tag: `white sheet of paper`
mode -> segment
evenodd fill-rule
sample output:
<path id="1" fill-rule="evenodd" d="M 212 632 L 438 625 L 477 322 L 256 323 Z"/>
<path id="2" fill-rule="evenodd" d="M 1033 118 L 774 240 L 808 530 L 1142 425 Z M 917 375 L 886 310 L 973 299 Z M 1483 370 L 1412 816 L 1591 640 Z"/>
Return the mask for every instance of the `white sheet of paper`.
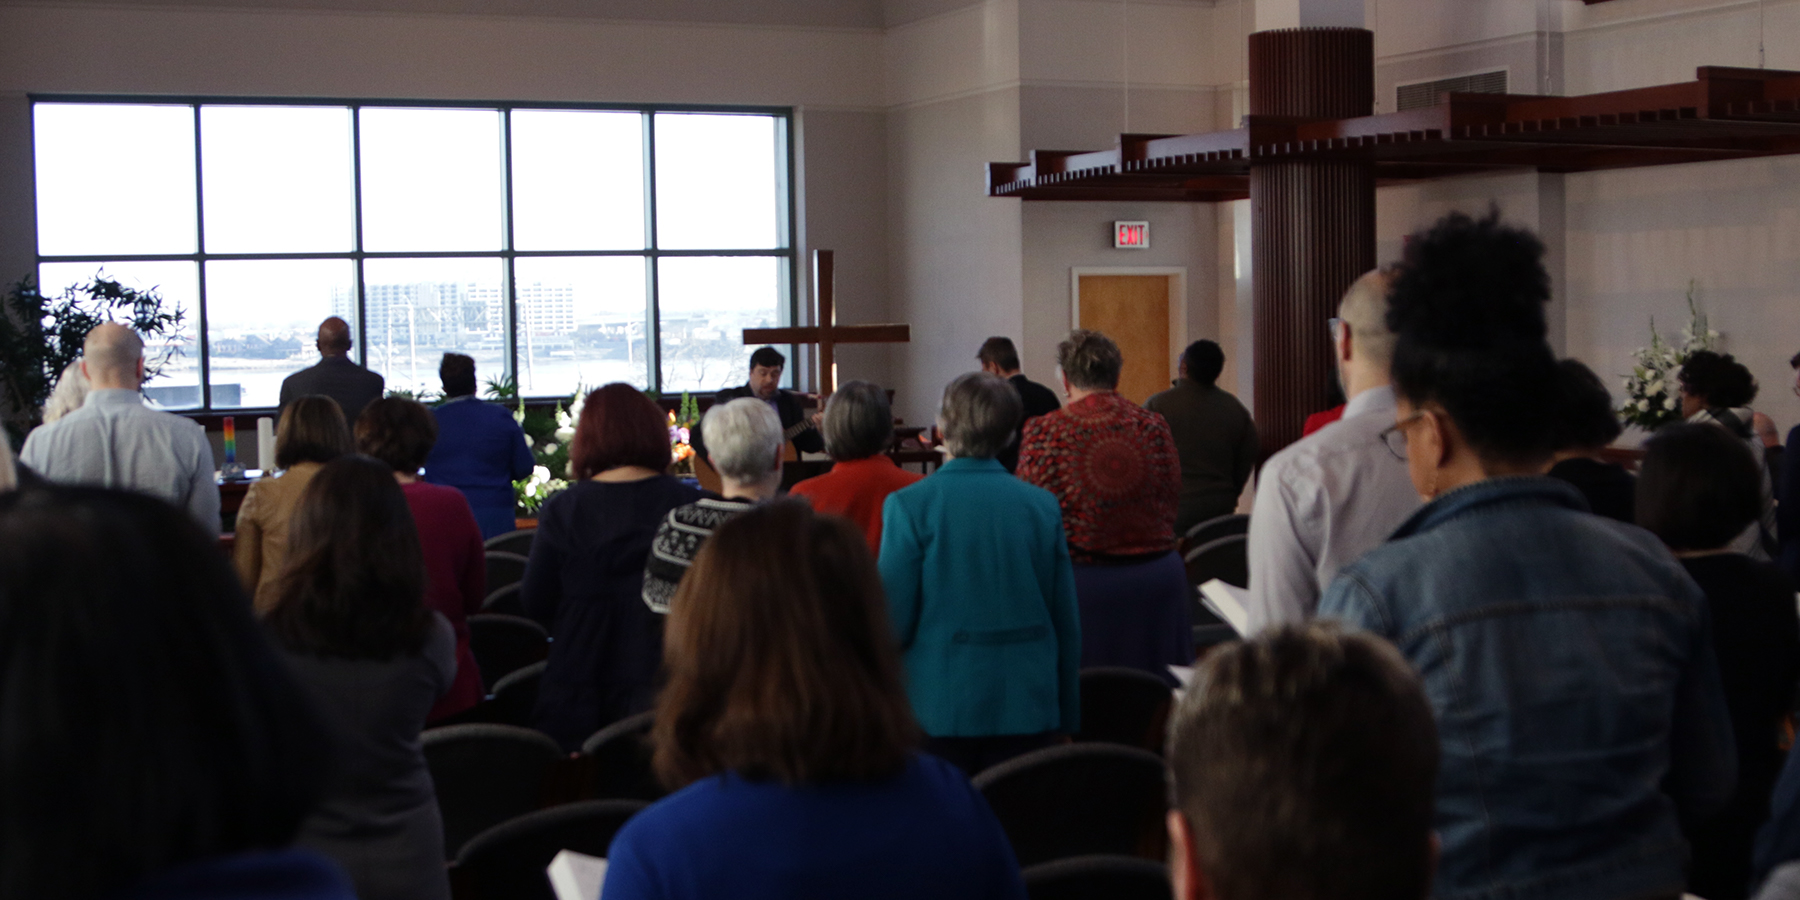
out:
<path id="1" fill-rule="evenodd" d="M 607 866 L 607 860 L 565 849 L 558 853 L 547 868 L 547 873 L 555 894 L 558 900 L 599 900 Z"/>
<path id="2" fill-rule="evenodd" d="M 1212 579 L 1200 585 L 1199 589 L 1203 603 L 1242 636 L 1247 635 L 1248 623 L 1248 616 L 1245 602 L 1246 590 L 1224 582 L 1218 579 Z"/>

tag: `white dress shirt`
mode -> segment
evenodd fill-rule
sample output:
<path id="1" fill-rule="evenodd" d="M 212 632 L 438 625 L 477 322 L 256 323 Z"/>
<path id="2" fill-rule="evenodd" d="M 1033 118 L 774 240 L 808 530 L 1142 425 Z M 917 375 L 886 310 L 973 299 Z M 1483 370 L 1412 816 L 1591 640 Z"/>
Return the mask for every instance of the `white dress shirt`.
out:
<path id="1" fill-rule="evenodd" d="M 1361 392 L 1348 403 L 1343 418 L 1275 454 L 1264 464 L 1258 482 L 1248 533 L 1249 586 L 1246 604 L 1251 635 L 1278 624 L 1304 622 L 1314 615 L 1323 591 L 1341 569 L 1386 540 L 1422 504 L 1405 466 L 1384 444 L 1380 434 L 1395 423 L 1396 402 L 1392 387 L 1383 386 Z"/>
<path id="2" fill-rule="evenodd" d="M 39 427 L 30 432 L 21 453 L 21 461 L 48 481 L 58 484 L 100 486 L 133 490 L 154 496 L 188 510 L 212 537 L 220 533 L 220 496 L 214 476 L 212 451 L 202 426 L 186 418 L 148 408 L 137 390 L 100 388 L 89 393 L 83 406 L 59 420 Z"/>

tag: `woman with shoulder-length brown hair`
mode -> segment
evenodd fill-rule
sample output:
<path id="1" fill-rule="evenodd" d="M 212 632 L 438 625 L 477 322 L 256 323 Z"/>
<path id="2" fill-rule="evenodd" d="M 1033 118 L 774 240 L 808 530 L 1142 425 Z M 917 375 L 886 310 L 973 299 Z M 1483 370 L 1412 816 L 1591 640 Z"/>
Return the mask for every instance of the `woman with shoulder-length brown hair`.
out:
<path id="1" fill-rule="evenodd" d="M 275 605 L 276 578 L 284 563 L 288 541 L 288 523 L 307 485 L 323 465 L 353 450 L 351 431 L 337 402 L 326 396 L 311 395 L 293 399 L 281 413 L 276 434 L 276 467 L 281 474 L 268 473 L 250 485 L 236 518 L 233 562 L 258 614 L 265 614 Z"/>
<path id="2" fill-rule="evenodd" d="M 785 500 L 748 510 L 724 524 L 708 540 L 674 596 L 663 646 L 668 682 L 657 703 L 655 766 L 661 779 L 679 791 L 636 816 L 610 847 L 606 898 L 660 898 L 837 896 L 867 898 L 1024 898 L 1014 854 L 990 810 L 956 767 L 916 750 L 920 735 L 906 695 L 876 565 L 861 533 L 846 520 L 814 513 L 803 501 Z"/>
<path id="3" fill-rule="evenodd" d="M 658 525 L 670 510 L 700 500 L 703 494 L 667 473 L 672 457 L 666 416 L 653 400 L 631 385 L 615 382 L 587 395 L 570 448 L 571 486 L 544 503 L 520 595 L 527 614 L 544 624 L 554 639 L 539 691 L 533 725 L 573 751 L 596 730 L 626 716 L 649 709 L 655 698 L 655 679 L 662 655 L 662 619 L 641 601 L 646 560 Z"/>
<path id="4" fill-rule="evenodd" d="M 347 455 L 323 466 L 305 492 L 293 516 L 289 557 L 278 580 L 278 600 L 264 621 L 297 680 L 308 690 L 336 741 L 335 769 L 322 801 L 302 825 L 297 844 L 333 857 L 348 871 L 362 900 L 449 900 L 440 814 L 419 738 L 430 709 L 452 684 L 456 672 L 455 635 L 449 622 L 424 604 L 427 575 L 411 510 L 389 464 L 367 456 Z"/>

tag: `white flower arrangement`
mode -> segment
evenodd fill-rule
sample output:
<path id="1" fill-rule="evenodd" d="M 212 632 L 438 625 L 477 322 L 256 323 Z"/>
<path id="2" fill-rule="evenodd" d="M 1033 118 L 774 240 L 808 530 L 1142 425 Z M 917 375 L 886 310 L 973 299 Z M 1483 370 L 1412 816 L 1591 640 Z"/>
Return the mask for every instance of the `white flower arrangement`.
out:
<path id="1" fill-rule="evenodd" d="M 532 476 L 514 483 L 519 507 L 528 512 L 534 514 L 550 496 L 566 488 L 568 484 L 565 480 L 552 477 L 550 470 L 543 465 L 534 466 Z"/>
<path id="2" fill-rule="evenodd" d="M 1687 297 L 1691 322 L 1681 331 L 1677 341 L 1665 341 L 1657 331 L 1652 317 L 1650 323 L 1652 340 L 1649 346 L 1633 351 L 1635 365 L 1632 373 L 1622 379 L 1628 398 L 1620 409 L 1621 421 L 1648 431 L 1682 420 L 1678 378 L 1679 371 L 1693 352 L 1716 349 L 1721 333 L 1709 328 L 1706 317 L 1699 309 L 1695 298 L 1696 284 L 1691 281 Z"/>

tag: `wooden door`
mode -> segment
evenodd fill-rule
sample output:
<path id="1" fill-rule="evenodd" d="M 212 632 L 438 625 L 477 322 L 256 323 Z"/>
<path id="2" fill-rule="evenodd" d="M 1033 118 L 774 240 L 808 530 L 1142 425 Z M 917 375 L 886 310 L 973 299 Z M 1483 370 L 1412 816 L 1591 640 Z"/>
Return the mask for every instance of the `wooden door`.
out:
<path id="1" fill-rule="evenodd" d="M 1124 361 L 1118 392 L 1135 403 L 1142 404 L 1153 394 L 1168 388 L 1171 380 L 1169 291 L 1171 275 L 1080 275 L 1078 285 L 1079 327 L 1104 332 L 1120 346 Z"/>

